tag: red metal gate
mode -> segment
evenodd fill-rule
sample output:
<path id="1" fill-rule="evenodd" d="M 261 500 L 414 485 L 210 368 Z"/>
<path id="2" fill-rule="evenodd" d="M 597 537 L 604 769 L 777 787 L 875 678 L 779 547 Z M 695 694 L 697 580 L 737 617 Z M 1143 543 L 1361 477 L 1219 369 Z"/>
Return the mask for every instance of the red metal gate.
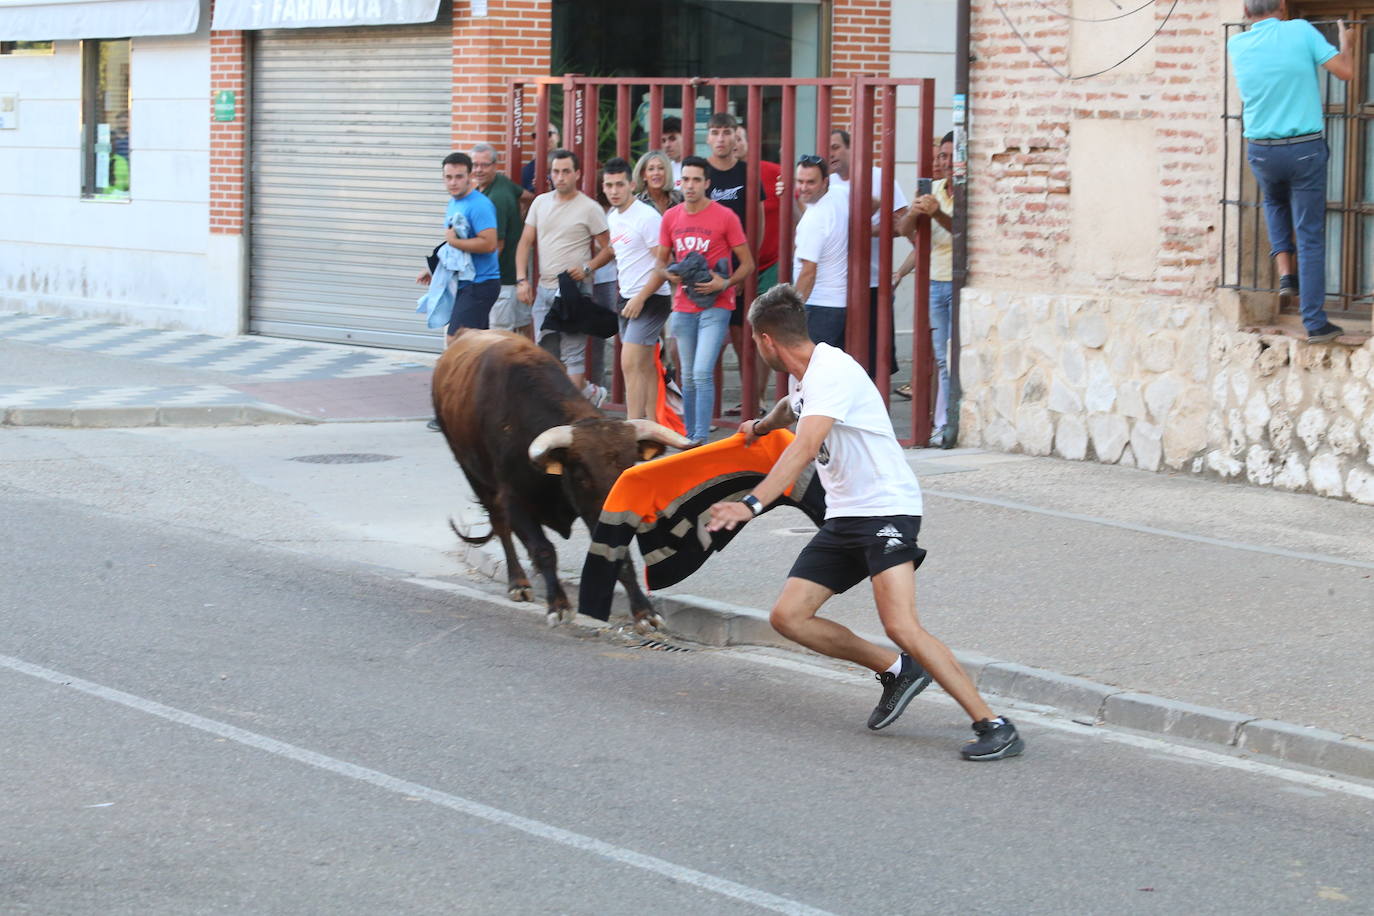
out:
<path id="1" fill-rule="evenodd" d="M 849 298 L 846 319 L 846 350 L 867 369 L 872 367 L 885 403 L 890 399 L 890 352 L 895 331 L 893 319 L 892 255 L 897 89 L 910 86 L 918 96 L 917 175 L 930 176 L 933 146 L 934 80 L 857 77 L 825 79 L 607 78 L 571 75 L 511 80 L 508 85 L 509 110 L 508 159 L 511 179 L 519 183 L 527 125 L 534 128 L 534 188 L 546 188 L 549 149 L 546 127 L 551 121 L 555 93 L 561 102 L 563 146 L 578 153 L 582 161 L 582 190 L 594 198 L 603 153 L 633 161 L 635 87 L 647 90 L 647 149 L 655 148 L 668 90 L 680 97 L 683 156 L 694 154 L 697 100 L 711 94 L 712 111 L 727 111 L 732 94 L 745 96 L 744 123 L 750 132 L 746 195 L 751 202 L 758 199 L 764 131 L 764 94 L 780 95 L 778 129 L 784 191 L 780 199 L 778 280 L 790 283 L 793 251 L 793 165 L 797 158 L 798 94 L 814 90 L 815 152 L 825 154 L 838 110 L 850 112 L 851 161 L 850 178 Z M 932 431 L 934 364 L 928 312 L 930 243 L 930 219 L 917 221 L 912 347 L 911 436 L 902 438 L 902 445 L 925 445 Z M 878 238 L 889 242 L 879 246 L 876 366 L 869 367 L 871 200 L 878 199 Z M 756 360 L 746 312 L 743 356 L 741 366 L 744 419 L 752 418 Z M 601 139 L 602 93 L 610 100 L 615 124 L 613 153 Z M 752 250 L 756 250 L 763 231 L 757 207 L 750 206 L 744 228 Z M 612 397 L 618 404 L 624 397 L 617 338 Z M 757 271 L 745 281 L 745 303 L 752 302 L 758 293 Z M 873 165 L 881 168 L 881 188 L 872 188 Z M 785 393 L 785 376 L 778 374 L 777 394 Z M 534 107 L 533 124 L 528 124 L 527 104 Z M 719 413 L 719 370 L 716 401 Z M 717 419 L 717 425 L 735 424 Z"/>

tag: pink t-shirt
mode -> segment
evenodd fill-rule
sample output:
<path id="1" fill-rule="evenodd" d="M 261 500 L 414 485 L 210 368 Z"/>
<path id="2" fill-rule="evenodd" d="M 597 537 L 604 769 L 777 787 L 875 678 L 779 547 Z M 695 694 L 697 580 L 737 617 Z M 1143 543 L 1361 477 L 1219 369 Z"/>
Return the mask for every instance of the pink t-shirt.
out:
<path id="1" fill-rule="evenodd" d="M 668 248 L 670 264 L 680 261 L 693 251 L 701 252 L 713 272 L 717 270 L 717 265 L 723 259 L 729 264 L 732 260 L 733 248 L 746 244 L 746 238 L 737 216 L 731 210 L 714 201 L 695 215 L 688 213 L 684 203 L 671 208 L 664 214 L 660 228 L 660 245 Z M 688 297 L 682 284 L 678 284 L 674 297 L 673 306 L 674 311 L 701 312 L 701 308 Z M 714 306 L 733 311 L 737 291 L 733 288 L 727 288 L 720 293 Z"/>

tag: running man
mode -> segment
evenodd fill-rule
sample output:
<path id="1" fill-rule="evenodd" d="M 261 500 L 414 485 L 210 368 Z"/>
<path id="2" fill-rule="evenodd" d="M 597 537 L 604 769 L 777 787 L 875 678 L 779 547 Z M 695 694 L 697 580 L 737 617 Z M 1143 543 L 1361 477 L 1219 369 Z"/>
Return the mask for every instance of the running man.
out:
<path id="1" fill-rule="evenodd" d="M 946 645 L 922 627 L 916 613 L 914 571 L 927 552 L 916 545 L 922 512 L 921 489 L 898 443 L 881 396 L 863 368 L 843 350 L 810 341 L 802 299 L 790 285 L 778 285 L 757 298 L 749 310 L 755 344 L 771 370 L 789 372 L 789 393 L 765 418 L 740 424 L 747 446 L 759 437 L 797 422 L 796 438 L 783 452 L 767 477 L 740 501 L 713 504 L 708 531 L 731 530 L 751 520 L 788 489 L 808 463 L 814 460 L 826 492 L 827 510 L 824 525 L 797 558 L 769 619 L 780 634 L 814 651 L 871 668 L 884 688 L 867 724 L 874 731 L 890 725 L 933 678 L 970 715 L 975 738 L 961 748 L 963 758 L 982 762 L 1021 754 L 1024 744 L 1011 720 L 995 715 Z M 870 579 L 879 616 L 889 638 L 903 650 L 900 655 L 865 640 L 842 625 L 816 615 L 828 598 L 846 591 L 865 578 Z"/>

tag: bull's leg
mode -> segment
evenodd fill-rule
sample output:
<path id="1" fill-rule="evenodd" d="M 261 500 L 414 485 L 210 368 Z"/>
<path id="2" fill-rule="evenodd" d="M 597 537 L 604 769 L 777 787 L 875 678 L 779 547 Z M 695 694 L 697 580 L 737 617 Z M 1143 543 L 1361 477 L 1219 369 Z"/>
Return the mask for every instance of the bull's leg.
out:
<path id="1" fill-rule="evenodd" d="M 533 601 L 533 588 L 514 548 L 508 514 L 504 506 L 504 500 L 492 502 L 494 507 L 488 511 L 489 521 L 494 534 L 499 538 L 504 552 L 508 577 L 508 598 L 517 601 Z"/>
<path id="2" fill-rule="evenodd" d="M 636 631 L 643 635 L 663 627 L 663 620 L 653 609 L 651 602 L 639 585 L 637 573 L 633 559 L 627 555 L 619 567 L 619 580 L 627 592 Z"/>
<path id="3" fill-rule="evenodd" d="M 526 518 L 520 513 L 514 513 L 511 528 L 524 545 L 536 569 L 544 579 L 547 587 L 548 613 L 548 622 L 551 627 L 561 621 L 570 623 L 576 615 L 558 578 L 556 550 L 545 534 L 541 525 Z"/>

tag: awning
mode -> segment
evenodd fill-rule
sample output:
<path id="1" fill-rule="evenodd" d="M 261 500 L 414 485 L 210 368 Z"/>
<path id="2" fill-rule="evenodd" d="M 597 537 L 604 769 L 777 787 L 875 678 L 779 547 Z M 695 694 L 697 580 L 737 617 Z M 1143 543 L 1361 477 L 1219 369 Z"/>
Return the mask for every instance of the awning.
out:
<path id="1" fill-rule="evenodd" d="M 106 38 L 186 34 L 198 29 L 201 0 L 41 0 L 0 0 L 0 39 L 7 41 L 31 41 Z"/>
<path id="2" fill-rule="evenodd" d="M 212 26 L 213 30 L 241 30 L 359 26 L 433 22 L 437 16 L 440 0 L 216 0 Z"/>

